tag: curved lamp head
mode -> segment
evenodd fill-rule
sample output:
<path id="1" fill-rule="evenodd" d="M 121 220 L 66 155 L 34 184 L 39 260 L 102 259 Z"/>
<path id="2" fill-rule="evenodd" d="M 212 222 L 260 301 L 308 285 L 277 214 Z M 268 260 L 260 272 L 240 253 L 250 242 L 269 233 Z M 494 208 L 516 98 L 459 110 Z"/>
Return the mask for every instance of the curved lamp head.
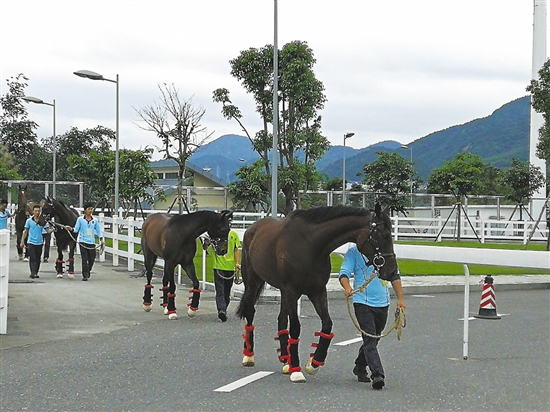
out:
<path id="1" fill-rule="evenodd" d="M 74 74 L 80 77 L 87 78 L 94 80 L 104 80 L 103 76 L 100 74 L 92 71 L 86 70 L 81 70 L 73 72 Z"/>
<path id="2" fill-rule="evenodd" d="M 355 133 L 351 132 L 347 133 L 344 135 L 344 137 L 345 139 L 350 138 L 353 136 L 354 136 Z"/>

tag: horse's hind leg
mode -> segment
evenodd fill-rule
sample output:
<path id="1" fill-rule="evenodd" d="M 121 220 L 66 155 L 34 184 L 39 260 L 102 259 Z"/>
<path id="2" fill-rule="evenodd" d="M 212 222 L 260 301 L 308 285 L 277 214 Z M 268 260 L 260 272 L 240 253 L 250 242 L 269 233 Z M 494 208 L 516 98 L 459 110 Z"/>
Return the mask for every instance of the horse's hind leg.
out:
<path id="1" fill-rule="evenodd" d="M 149 251 L 144 250 L 144 257 L 147 283 L 145 287 L 143 299 L 143 308 L 146 312 L 150 312 L 152 308 L 152 298 L 153 296 L 152 291 L 153 287 L 151 284 L 153 273 L 153 268 L 157 257 Z"/>
<path id="2" fill-rule="evenodd" d="M 317 373 L 319 366 L 323 366 L 327 355 L 329 346 L 334 336 L 331 332 L 332 330 L 333 323 L 329 314 L 328 308 L 327 293 L 325 288 L 322 293 L 310 296 L 309 297 L 317 313 L 321 319 L 322 324 L 321 331 L 315 333 L 315 336 L 319 336 L 319 343 L 311 345 L 316 348 L 316 349 L 308 361 L 305 369 L 308 374 L 313 375 Z"/>
<path id="3" fill-rule="evenodd" d="M 305 382 L 305 378 L 301 370 L 299 363 L 299 354 L 298 347 L 301 328 L 297 310 L 297 302 L 299 298 L 293 294 L 281 290 L 281 307 L 285 307 L 289 314 L 290 320 L 290 335 L 288 340 L 289 368 L 290 378 L 292 382 Z"/>

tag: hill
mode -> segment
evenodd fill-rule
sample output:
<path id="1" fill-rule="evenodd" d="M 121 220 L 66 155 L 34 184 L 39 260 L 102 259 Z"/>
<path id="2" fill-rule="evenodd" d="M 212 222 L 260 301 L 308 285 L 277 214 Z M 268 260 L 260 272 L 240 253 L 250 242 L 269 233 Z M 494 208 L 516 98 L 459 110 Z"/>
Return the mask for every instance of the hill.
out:
<path id="1" fill-rule="evenodd" d="M 530 97 L 526 96 L 508 103 L 496 110 L 489 116 L 434 132 L 407 144 L 412 149 L 414 168 L 426 182 L 432 169 L 441 167 L 445 161 L 452 159 L 457 152 L 469 152 L 478 154 L 487 162 L 499 168 L 509 167 L 514 156 L 524 161 L 529 158 Z M 247 137 L 235 135 L 225 135 L 199 148 L 193 155 L 190 160 L 197 165 L 204 168 L 209 167 L 219 177 L 228 181 L 236 180 L 234 173 L 244 164 L 251 164 L 259 157 L 252 149 Z M 351 181 L 360 181 L 363 165 L 377 160 L 376 151 L 397 151 L 406 159 L 410 158 L 411 150 L 401 149 L 401 143 L 393 141 L 383 141 L 362 149 L 356 149 L 346 146 L 346 178 Z M 318 170 L 330 178 L 342 176 L 343 158 L 343 146 L 332 146 L 316 164 Z"/>

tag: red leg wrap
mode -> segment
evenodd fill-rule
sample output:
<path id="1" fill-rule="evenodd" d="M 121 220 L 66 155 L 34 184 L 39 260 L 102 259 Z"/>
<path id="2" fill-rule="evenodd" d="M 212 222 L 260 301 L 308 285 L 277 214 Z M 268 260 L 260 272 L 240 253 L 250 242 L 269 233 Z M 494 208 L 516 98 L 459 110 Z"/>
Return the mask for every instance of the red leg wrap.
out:
<path id="1" fill-rule="evenodd" d="M 318 336 L 328 339 L 333 339 L 334 337 L 334 333 L 326 334 L 320 331 L 319 332 L 315 332 L 314 335 L 315 336 L 317 337 Z"/>
<path id="2" fill-rule="evenodd" d="M 251 332 L 255 329 L 253 324 L 252 326 L 245 325 L 245 334 L 242 335 L 244 339 L 245 345 L 245 347 L 243 351 L 243 355 L 251 357 L 254 356 L 254 352 L 250 349 L 252 348 L 249 340 L 249 336 Z"/>

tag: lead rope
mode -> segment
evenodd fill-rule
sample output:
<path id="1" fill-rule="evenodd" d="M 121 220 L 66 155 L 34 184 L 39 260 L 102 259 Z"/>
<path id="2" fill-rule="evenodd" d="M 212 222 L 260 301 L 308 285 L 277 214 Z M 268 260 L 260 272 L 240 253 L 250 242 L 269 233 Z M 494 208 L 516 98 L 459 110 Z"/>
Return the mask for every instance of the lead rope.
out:
<path id="1" fill-rule="evenodd" d="M 66 231 L 71 238 L 75 243 L 78 243 L 72 232 L 65 229 L 64 225 L 61 224 L 50 220 L 48 223 L 56 228 L 56 231 L 60 228 Z M 81 243 L 78 245 L 82 248 L 90 250 L 94 249 L 98 250 L 100 255 L 103 254 L 105 246 L 100 244 L 98 244 L 93 247 L 89 247 L 85 246 Z"/>
<path id="2" fill-rule="evenodd" d="M 383 256 L 377 254 L 373 260 L 375 268 L 368 279 L 363 284 L 353 291 L 351 295 L 346 296 L 346 303 L 349 315 L 352 322 L 358 331 L 362 333 L 362 334 L 371 338 L 379 339 L 388 336 L 393 330 L 397 330 L 397 336 L 398 340 L 401 340 L 402 334 L 402 330 L 406 325 L 406 314 L 405 309 L 397 307 L 395 313 L 395 321 L 393 326 L 386 332 L 381 335 L 373 335 L 368 333 L 362 329 L 353 314 L 352 314 L 350 301 L 353 295 L 359 292 L 363 293 L 368 285 L 377 275 L 379 267 L 383 266 L 384 262 Z M 378 257 L 382 259 L 381 265 L 377 265 L 375 262 Z M 365 257 L 361 254 L 361 255 L 365 261 Z M 365 263 L 367 265 L 366 260 Z"/>

